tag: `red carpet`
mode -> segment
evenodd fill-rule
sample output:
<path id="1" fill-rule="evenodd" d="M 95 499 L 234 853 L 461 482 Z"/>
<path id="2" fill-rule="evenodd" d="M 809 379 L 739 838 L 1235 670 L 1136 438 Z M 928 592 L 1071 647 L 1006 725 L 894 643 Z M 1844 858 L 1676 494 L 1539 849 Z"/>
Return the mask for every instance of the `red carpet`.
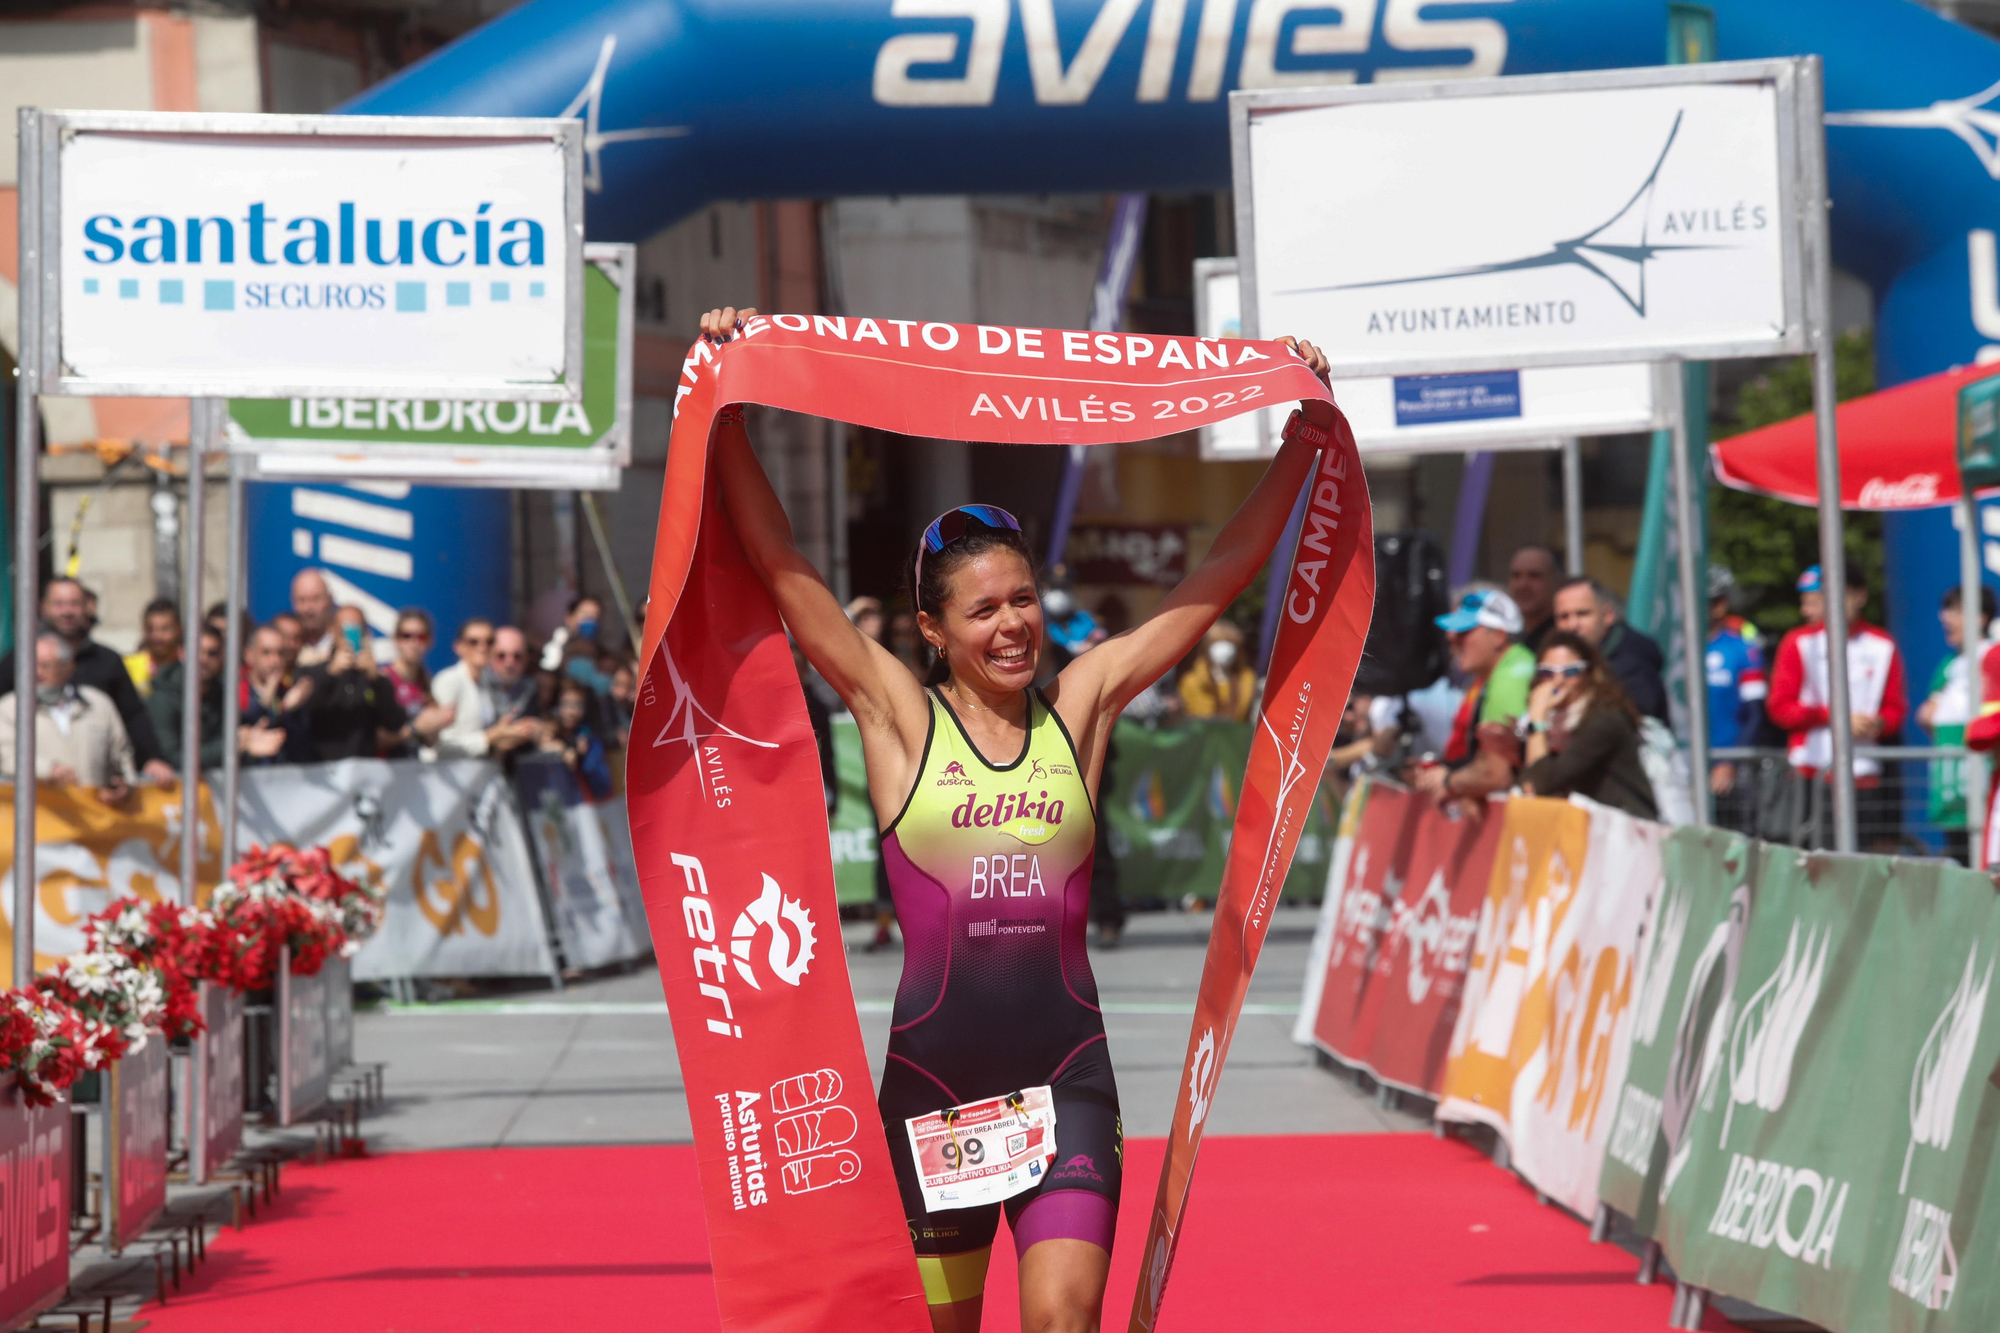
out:
<path id="1" fill-rule="evenodd" d="M 212 1241 L 209 1261 L 169 1304 L 144 1311 L 157 1333 L 458 1333 L 595 1328 L 718 1329 L 690 1147 L 523 1149 L 403 1154 L 286 1169 L 281 1201 L 245 1230 Z M 1671 1288 L 1633 1285 L 1634 1260 L 1616 1247 L 1588 1245 L 1584 1228 L 1466 1147 L 1418 1135 L 1211 1139 L 1205 1142 L 1196 1194 L 1162 1324 L 1169 1333 L 1220 1328 L 1413 1330 L 1478 1329 L 1482 1333 L 1655 1333 L 1665 1328 Z M 1104 1326 L 1123 1330 L 1162 1145 L 1156 1140 L 1130 1143 L 1127 1191 Z M 1003 1333 L 1018 1327 L 1012 1247 L 1002 1238 L 989 1282 L 987 1329 Z"/>

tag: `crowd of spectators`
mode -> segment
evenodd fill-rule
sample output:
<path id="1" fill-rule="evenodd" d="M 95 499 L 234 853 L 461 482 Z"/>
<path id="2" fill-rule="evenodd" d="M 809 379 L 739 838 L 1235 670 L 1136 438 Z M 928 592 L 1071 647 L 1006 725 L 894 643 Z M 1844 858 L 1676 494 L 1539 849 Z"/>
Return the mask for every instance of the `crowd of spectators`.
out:
<path id="1" fill-rule="evenodd" d="M 1504 587 L 1475 583 L 1437 623 L 1450 650 L 1451 672 L 1431 687 L 1393 698 L 1355 697 L 1345 715 L 1332 762 L 1338 770 L 1386 769 L 1441 802 L 1466 805 L 1509 790 L 1546 795 L 1579 794 L 1647 817 L 1688 818 L 1685 754 L 1674 734 L 1663 649 L 1625 619 L 1617 596 L 1594 578 L 1562 576 L 1554 551 L 1536 544 L 1513 553 Z M 1739 590 L 1729 569 L 1709 568 L 1709 622 L 1703 664 L 1711 761 L 1707 777 L 1718 823 L 1774 839 L 1821 847 L 1831 843 L 1829 782 L 1833 726 L 1843 725 L 1861 750 L 1911 743 L 1905 723 L 1915 720 L 1940 744 L 1956 744 L 1980 709 L 1980 676 L 1968 670 L 1963 649 L 1967 634 L 1957 588 L 1945 595 L 1939 616 L 1953 655 L 1940 665 L 1921 706 L 1912 712 L 1901 651 L 1887 633 L 1861 617 L 1870 592 L 1862 570 L 1847 567 L 1851 711 L 1845 722 L 1831 717 L 1821 569 L 1814 565 L 1796 579 L 1801 624 L 1771 644 L 1737 612 Z M 1864 752 L 1854 758 L 1859 829 L 1868 850 L 1905 850 L 1911 833 L 1897 764 Z M 1965 817 L 1957 760 L 1931 763 L 1928 821 L 1944 833 L 1948 852 L 1963 856 Z M 1996 604 L 1988 589 L 1975 639 L 1989 653 Z"/>
<path id="2" fill-rule="evenodd" d="M 378 643 L 361 608 L 337 605 L 323 573 L 307 568 L 292 580 L 289 608 L 259 626 L 245 617 L 236 747 L 244 765 L 267 766 L 371 757 L 438 759 L 546 755 L 568 766 L 587 795 L 602 799 L 614 789 L 610 754 L 626 746 L 636 695 L 636 672 L 632 659 L 599 643 L 602 604 L 589 595 L 573 598 L 564 622 L 539 646 L 519 627 L 475 617 L 457 626 L 452 645 L 456 663 L 432 675 L 427 666 L 437 630 L 430 614 L 414 606 L 397 613 L 391 643 Z M 135 781 L 176 781 L 182 762 L 185 680 L 184 631 L 179 607 L 163 598 L 145 608 L 140 650 L 124 658 L 93 639 L 94 601 L 76 579 L 56 578 L 44 590 L 36 639 L 36 777 L 46 782 L 94 787 L 108 800 L 121 799 Z M 200 764 L 219 767 L 225 757 L 226 610 L 218 604 L 206 617 L 199 636 Z M 11 690 L 0 701 L 0 773 L 11 779 L 16 767 L 15 709 Z M 0 683 L 13 681 L 12 654 L 0 659 Z"/>

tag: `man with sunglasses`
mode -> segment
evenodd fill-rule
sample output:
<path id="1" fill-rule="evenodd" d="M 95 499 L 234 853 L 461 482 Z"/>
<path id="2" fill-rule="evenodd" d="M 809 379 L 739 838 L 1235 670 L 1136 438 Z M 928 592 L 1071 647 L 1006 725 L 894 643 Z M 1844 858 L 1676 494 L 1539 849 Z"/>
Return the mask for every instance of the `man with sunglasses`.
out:
<path id="1" fill-rule="evenodd" d="M 492 622 L 479 616 L 463 622 L 453 646 L 459 661 L 436 675 L 431 689 L 438 706 L 451 709 L 451 721 L 439 732 L 436 749 L 439 758 L 501 756 L 538 738 L 540 728 L 530 719 L 494 709 L 484 685 L 498 634 Z M 522 655 L 521 672 L 525 671 L 525 639 L 509 647 Z"/>
<path id="2" fill-rule="evenodd" d="M 1442 802 L 1459 799 L 1472 805 L 1513 785 L 1520 755 L 1515 722 L 1526 710 L 1535 671 L 1535 655 L 1517 639 L 1524 627 L 1521 612 L 1510 596 L 1496 589 L 1476 589 L 1465 594 L 1456 610 L 1435 620 L 1446 633 L 1456 668 L 1469 682 L 1441 760 L 1418 769 L 1415 787 Z"/>

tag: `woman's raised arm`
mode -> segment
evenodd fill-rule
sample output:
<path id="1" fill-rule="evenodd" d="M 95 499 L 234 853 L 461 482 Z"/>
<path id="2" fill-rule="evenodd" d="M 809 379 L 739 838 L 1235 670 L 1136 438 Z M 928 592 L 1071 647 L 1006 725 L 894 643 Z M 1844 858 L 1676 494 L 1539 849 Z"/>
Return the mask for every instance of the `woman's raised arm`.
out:
<path id="1" fill-rule="evenodd" d="M 1097 717 L 1112 717 L 1184 657 L 1248 585 L 1276 547 L 1317 456 L 1317 450 L 1300 438 L 1286 440 L 1253 491 L 1222 529 L 1204 560 L 1174 588 L 1144 622 L 1079 656 L 1061 675 L 1058 707 L 1071 727 L 1094 731 Z M 1286 340 L 1324 381 L 1327 369 L 1325 357 L 1311 344 Z M 1334 424 L 1332 407 L 1319 399 L 1301 404 L 1308 419 L 1328 429 Z"/>
<path id="2" fill-rule="evenodd" d="M 771 594 L 786 625 L 806 657 L 844 701 L 865 730 L 888 729 L 904 741 L 913 761 L 926 736 L 930 712 L 921 688 L 898 659 L 852 624 L 818 571 L 795 546 L 788 517 L 750 445 L 740 413 L 718 420 L 714 455 L 724 505 L 752 569 Z M 703 316 L 703 335 L 725 342 L 734 333 L 739 312 L 728 308 Z"/>

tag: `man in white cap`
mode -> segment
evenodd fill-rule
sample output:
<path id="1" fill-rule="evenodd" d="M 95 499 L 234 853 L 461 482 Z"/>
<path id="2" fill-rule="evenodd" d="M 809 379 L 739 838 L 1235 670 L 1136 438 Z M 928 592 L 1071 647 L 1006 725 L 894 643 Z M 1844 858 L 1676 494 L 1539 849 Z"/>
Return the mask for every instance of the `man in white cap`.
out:
<path id="1" fill-rule="evenodd" d="M 1525 712 L 1535 672 L 1535 655 L 1517 639 L 1524 629 L 1521 612 L 1509 595 L 1494 588 L 1468 591 L 1454 611 L 1435 620 L 1446 633 L 1457 669 L 1468 678 L 1468 687 L 1440 762 L 1422 767 L 1416 777 L 1416 787 L 1442 802 L 1456 799 L 1473 803 L 1513 785 L 1521 753 L 1515 722 Z"/>

